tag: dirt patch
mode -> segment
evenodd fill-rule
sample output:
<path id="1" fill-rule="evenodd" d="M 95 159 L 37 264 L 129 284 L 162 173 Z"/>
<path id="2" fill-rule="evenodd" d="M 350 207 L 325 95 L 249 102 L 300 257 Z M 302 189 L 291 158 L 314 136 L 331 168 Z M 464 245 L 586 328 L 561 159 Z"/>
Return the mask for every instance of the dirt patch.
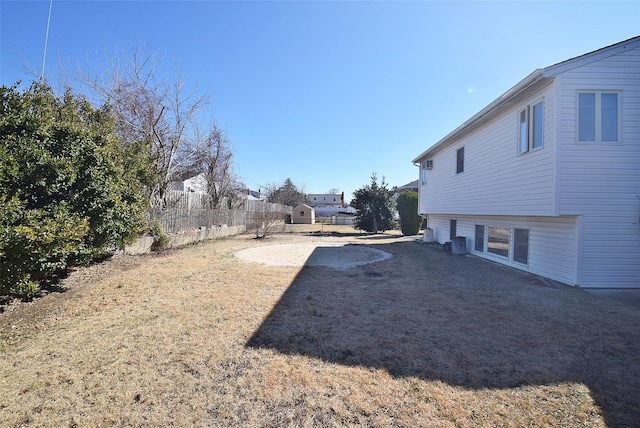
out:
<path id="1" fill-rule="evenodd" d="M 290 235 L 255 240 L 247 235 L 185 248 L 154 257 L 126 257 L 104 266 L 77 270 L 60 284 L 68 290 L 27 304 L 13 306 L 0 315 L 0 426 L 373 426 L 634 426 L 640 417 L 640 310 L 570 288 L 550 288 L 524 273 L 468 256 L 453 256 L 434 247 L 395 235 L 332 237 Z M 340 270 L 306 262 L 301 266 L 281 266 L 242 260 L 237 255 L 250 248 L 277 250 L 286 245 L 314 245 L 309 261 L 319 250 L 334 261 L 343 258 L 342 249 L 353 247 L 369 248 L 393 255 L 385 259 Z"/>
<path id="2" fill-rule="evenodd" d="M 275 266 L 288 266 L 292 267 L 313 266 L 319 266 L 342 270 L 350 269 L 355 267 L 385 260 L 391 257 L 390 253 L 364 245 L 358 245 L 357 240 L 346 238 L 334 238 L 316 239 L 310 241 L 259 246 L 242 250 L 236 253 L 237 257 L 244 261 Z"/>

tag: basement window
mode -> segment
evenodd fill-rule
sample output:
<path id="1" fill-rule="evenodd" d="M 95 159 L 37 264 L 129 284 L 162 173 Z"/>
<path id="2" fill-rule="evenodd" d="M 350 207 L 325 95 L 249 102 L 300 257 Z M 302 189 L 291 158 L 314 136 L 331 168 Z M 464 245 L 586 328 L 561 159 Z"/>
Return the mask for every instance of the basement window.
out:
<path id="1" fill-rule="evenodd" d="M 475 225 L 475 239 L 474 248 L 475 250 L 480 252 L 484 252 L 485 229 L 485 225 Z"/>
<path id="2" fill-rule="evenodd" d="M 487 247 L 487 252 L 495 255 L 507 258 L 509 257 L 510 233 L 510 228 L 504 227 L 488 226 Z"/>
<path id="3" fill-rule="evenodd" d="M 513 261 L 524 264 L 528 264 L 529 234 L 529 229 L 524 229 L 514 228 L 514 242 L 513 257 Z"/>

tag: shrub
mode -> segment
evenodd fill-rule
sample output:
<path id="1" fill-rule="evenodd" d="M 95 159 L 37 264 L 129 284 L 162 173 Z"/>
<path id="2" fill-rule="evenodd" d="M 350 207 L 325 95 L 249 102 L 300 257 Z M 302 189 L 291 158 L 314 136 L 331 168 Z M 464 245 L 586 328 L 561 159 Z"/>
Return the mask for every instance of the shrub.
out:
<path id="1" fill-rule="evenodd" d="M 48 86 L 38 83 L 34 83 L 21 94 L 16 87 L 0 87 L 0 198 L 0 288 L 3 294 L 28 295 L 37 291 L 38 282 L 71 265 L 88 262 L 105 254 L 111 247 L 121 245 L 133 239 L 143 231 L 146 201 L 135 178 L 138 172 L 126 170 L 125 166 L 131 163 L 113 130 L 113 120 L 108 106 L 94 110 L 84 98 L 72 95 L 68 90 L 62 98 L 56 97 Z"/>
<path id="2" fill-rule="evenodd" d="M 401 229 L 404 236 L 417 235 L 422 224 L 422 218 L 418 213 L 418 193 L 410 191 L 397 196 L 397 210 L 400 216 Z"/>
<path id="3" fill-rule="evenodd" d="M 378 185 L 377 175 L 374 173 L 371 178 L 371 184 L 362 187 L 358 189 L 353 193 L 354 197 L 350 205 L 356 209 L 356 214 L 354 220 L 354 228 L 375 233 L 382 232 L 393 229 L 396 225 L 393 216 L 394 192 L 387 187 L 387 184 L 383 176 L 381 183 Z"/>
<path id="4" fill-rule="evenodd" d="M 160 251 L 166 248 L 169 242 L 169 237 L 164 230 L 161 223 L 157 220 L 152 220 L 150 223 L 150 228 L 149 230 L 153 238 L 153 242 L 151 246 L 151 251 Z"/>
<path id="5" fill-rule="evenodd" d="M 5 196 L 0 198 L 3 208 L 0 212 L 0 259 L 2 263 L 0 267 L 0 294 L 18 295 L 24 297 L 30 297 L 38 291 L 40 281 L 65 269 L 70 258 L 79 248 L 88 230 L 87 221 L 71 214 L 62 208 L 53 213 L 48 213 L 42 209 L 26 209 L 25 204 L 15 197 L 7 201 Z"/>

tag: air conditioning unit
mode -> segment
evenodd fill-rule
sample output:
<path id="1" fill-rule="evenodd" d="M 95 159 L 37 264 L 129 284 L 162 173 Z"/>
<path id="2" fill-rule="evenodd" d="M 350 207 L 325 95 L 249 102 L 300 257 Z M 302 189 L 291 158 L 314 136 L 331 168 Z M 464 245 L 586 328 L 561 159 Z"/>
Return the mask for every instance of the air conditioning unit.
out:
<path id="1" fill-rule="evenodd" d="M 427 160 L 425 161 L 424 162 L 424 168 L 428 170 L 431 170 L 433 167 L 433 160 Z"/>

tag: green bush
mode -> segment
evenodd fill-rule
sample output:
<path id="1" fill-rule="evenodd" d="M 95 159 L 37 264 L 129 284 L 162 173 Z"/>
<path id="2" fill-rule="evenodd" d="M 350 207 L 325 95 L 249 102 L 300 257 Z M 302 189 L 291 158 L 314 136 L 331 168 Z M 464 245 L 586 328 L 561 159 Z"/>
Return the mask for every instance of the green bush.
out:
<path id="1" fill-rule="evenodd" d="M 350 205 L 356 209 L 356 214 L 354 218 L 354 227 L 357 229 L 375 233 L 382 232 L 396 228 L 396 223 L 393 217 L 394 192 L 387 187 L 387 184 L 383 176 L 381 183 L 378 184 L 377 174 L 373 173 L 371 179 L 371 183 L 356 190 L 353 194 L 354 198 Z"/>
<path id="2" fill-rule="evenodd" d="M 21 93 L 16 87 L 0 87 L 0 216 L 0 293 L 25 296 L 35 293 L 39 282 L 69 266 L 88 262 L 105 254 L 109 249 L 133 240 L 143 232 L 145 224 L 143 216 L 147 200 L 142 193 L 143 186 L 136 178 L 146 166 L 142 162 L 132 163 L 132 159 L 115 134 L 112 116 L 108 107 L 94 110 L 83 97 L 74 96 L 68 90 L 62 98 L 56 97 L 48 86 L 38 83 L 34 83 Z"/>
<path id="3" fill-rule="evenodd" d="M 153 238 L 153 242 L 151 246 L 151 251 L 160 251 L 166 248 L 169 242 L 169 236 L 166 234 L 162 225 L 158 220 L 151 221 L 149 230 Z"/>
<path id="4" fill-rule="evenodd" d="M 78 251 L 88 230 L 88 222 L 60 209 L 54 213 L 47 213 L 42 209 L 26 209 L 25 204 L 15 197 L 8 201 L 3 196 L 0 200 L 4 208 L 0 211 L 0 259 L 2 263 L 0 270 L 0 294 L 6 294 L 30 297 L 39 290 L 39 282 L 65 269 L 70 257 Z"/>
<path id="5" fill-rule="evenodd" d="M 396 205 L 400 218 L 401 228 L 403 235 L 408 236 L 417 235 L 422 224 L 422 218 L 418 213 L 418 193 L 410 191 L 398 196 Z"/>

